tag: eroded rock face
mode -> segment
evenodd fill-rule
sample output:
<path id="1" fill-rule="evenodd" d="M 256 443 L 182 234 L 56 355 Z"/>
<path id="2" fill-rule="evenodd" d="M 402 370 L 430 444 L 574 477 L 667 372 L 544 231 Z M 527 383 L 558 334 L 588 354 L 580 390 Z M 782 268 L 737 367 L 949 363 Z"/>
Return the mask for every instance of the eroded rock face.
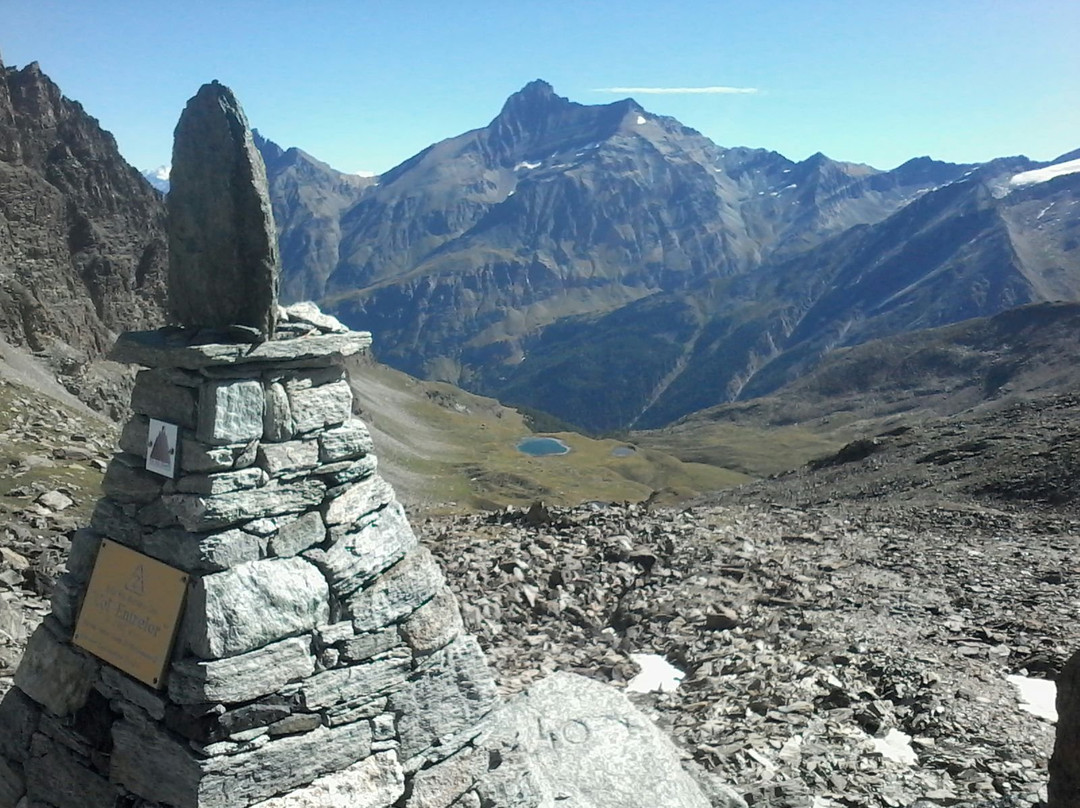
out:
<path id="1" fill-rule="evenodd" d="M 170 313 L 182 326 L 220 328 L 236 325 L 256 327 L 265 339 L 273 334 L 276 323 L 279 259 L 264 164 L 253 142 L 246 118 L 232 91 L 215 81 L 202 87 L 188 103 L 175 130 L 170 193 L 168 199 L 169 265 L 168 302 Z"/>
<path id="2" fill-rule="evenodd" d="M 1058 715 L 1055 748 L 1049 766 L 1048 805 L 1052 808 L 1077 808 L 1080 804 L 1080 651 L 1076 651 L 1057 678 L 1057 697 L 1056 704 Z"/>
<path id="3" fill-rule="evenodd" d="M 32 351 L 54 353 L 56 339 L 70 347 L 64 352 L 69 364 L 102 355 L 118 330 L 157 327 L 164 322 L 165 284 L 165 209 L 163 200 L 120 155 L 113 137 L 76 102 L 68 99 L 35 62 L 20 69 L 0 65 L 0 337 Z"/>

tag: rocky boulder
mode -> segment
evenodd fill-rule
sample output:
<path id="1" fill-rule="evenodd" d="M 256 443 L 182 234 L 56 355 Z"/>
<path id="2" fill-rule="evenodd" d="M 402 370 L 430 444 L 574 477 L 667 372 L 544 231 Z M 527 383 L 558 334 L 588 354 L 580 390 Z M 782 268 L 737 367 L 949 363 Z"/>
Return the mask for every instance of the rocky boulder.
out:
<path id="1" fill-rule="evenodd" d="M 1054 752 L 1049 765 L 1048 808 L 1077 808 L 1080 804 L 1080 650 L 1071 657 L 1057 679 L 1057 694 L 1056 703 L 1058 719 Z"/>
<path id="2" fill-rule="evenodd" d="M 714 805 L 735 808 L 747 805 L 736 793 L 713 781 L 708 784 L 711 797 L 681 764 L 679 751 L 645 714 L 637 710 L 617 688 L 577 675 L 560 672 L 541 680 L 494 712 L 488 721 L 488 747 L 493 759 L 507 762 L 495 768 L 480 782 L 481 797 L 498 806 L 526 806 L 538 799 L 540 805 L 568 804 L 580 808 L 707 808 Z"/>

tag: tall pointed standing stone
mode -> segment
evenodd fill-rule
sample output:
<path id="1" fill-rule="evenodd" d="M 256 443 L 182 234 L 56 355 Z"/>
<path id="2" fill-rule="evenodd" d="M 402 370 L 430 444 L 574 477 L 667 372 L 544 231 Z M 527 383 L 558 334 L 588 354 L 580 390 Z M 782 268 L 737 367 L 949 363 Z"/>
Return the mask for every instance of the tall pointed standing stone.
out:
<path id="1" fill-rule="evenodd" d="M 170 313 L 180 325 L 196 328 L 223 328 L 238 325 L 256 328 L 264 340 L 272 336 L 275 328 L 280 264 L 264 163 L 254 144 L 244 112 L 230 89 L 216 81 L 205 85 L 188 102 L 175 130 L 168 208 L 169 264 L 168 302 Z"/>

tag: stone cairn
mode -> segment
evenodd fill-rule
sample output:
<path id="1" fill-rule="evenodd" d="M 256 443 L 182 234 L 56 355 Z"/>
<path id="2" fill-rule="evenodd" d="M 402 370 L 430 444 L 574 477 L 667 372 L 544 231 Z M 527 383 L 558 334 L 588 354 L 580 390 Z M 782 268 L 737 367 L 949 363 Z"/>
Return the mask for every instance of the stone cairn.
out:
<path id="1" fill-rule="evenodd" d="M 309 304 L 280 310 L 275 295 L 240 293 L 261 304 L 228 325 L 202 326 L 197 299 L 226 311 L 235 291 L 214 283 L 214 267 L 205 265 L 194 289 L 173 275 L 169 295 L 185 298 L 172 308 L 185 327 L 121 335 L 111 358 L 142 365 L 130 402 L 135 415 L 125 427 L 89 527 L 76 533 L 48 615 L 29 642 L 12 687 L 0 705 L 0 808 L 92 808 L 150 806 L 177 808 L 337 806 L 356 808 L 480 806 L 475 783 L 489 768 L 489 754 L 477 746 L 478 722 L 498 701 L 493 680 L 476 640 L 464 632 L 457 605 L 430 553 L 419 544 L 391 487 L 379 476 L 367 427 L 353 416 L 351 390 L 342 361 L 370 345 L 370 335 L 345 329 Z M 162 683 L 152 688 L 72 643 L 81 605 L 103 538 L 130 548 L 187 573 L 189 583 L 175 643 Z M 244 165 L 257 159 L 243 116 L 228 90 L 214 83 L 188 104 L 202 118 L 176 130 L 228 129 L 238 145 L 232 158 Z M 270 212 L 257 167 L 229 173 L 235 182 L 211 200 L 188 195 L 189 204 L 227 205 L 235 227 L 251 230 L 250 211 Z M 176 471 L 172 480 L 145 470 L 149 418 L 179 427 Z M 212 251 L 183 240 L 170 242 L 180 264 Z M 247 236 L 241 254 L 216 249 L 231 262 L 260 252 Z M 265 276 L 268 226 L 261 220 L 262 254 L 254 259 Z"/>

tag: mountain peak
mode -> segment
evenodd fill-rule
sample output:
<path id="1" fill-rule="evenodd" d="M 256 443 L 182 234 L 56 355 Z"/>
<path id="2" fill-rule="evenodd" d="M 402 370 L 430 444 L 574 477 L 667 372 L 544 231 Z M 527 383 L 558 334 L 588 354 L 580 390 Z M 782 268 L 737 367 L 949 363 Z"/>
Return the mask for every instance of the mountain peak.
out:
<path id="1" fill-rule="evenodd" d="M 265 137 L 257 128 L 252 128 L 252 134 L 253 140 L 256 147 L 262 155 L 265 162 L 269 162 L 279 159 L 285 154 L 285 150 L 276 143 Z"/>
<path id="2" fill-rule="evenodd" d="M 629 113 L 640 115 L 645 112 L 634 100 L 626 99 L 603 105 L 585 105 L 577 103 L 557 94 L 548 82 L 538 79 L 530 82 L 508 98 L 499 114 L 487 127 L 487 143 L 498 161 L 509 162 L 536 158 L 541 154 L 584 144 L 604 141 L 618 131 Z"/>
<path id="3" fill-rule="evenodd" d="M 528 125 L 546 116 L 551 110 L 570 105 L 568 99 L 556 95 L 551 84 L 539 78 L 530 82 L 509 97 L 494 122 L 501 119 L 519 122 Z"/>
<path id="4" fill-rule="evenodd" d="M 489 125 L 488 129 L 491 134 L 491 142 L 497 152 L 505 156 L 517 151 L 518 147 L 540 138 L 553 126 L 553 122 L 572 109 L 580 106 L 557 94 L 548 82 L 538 79 L 527 84 L 508 98 L 499 114 Z"/>
<path id="5" fill-rule="evenodd" d="M 554 90 L 552 85 L 543 79 L 535 79 L 529 82 L 519 91 L 515 95 L 546 97 L 554 96 Z"/>

